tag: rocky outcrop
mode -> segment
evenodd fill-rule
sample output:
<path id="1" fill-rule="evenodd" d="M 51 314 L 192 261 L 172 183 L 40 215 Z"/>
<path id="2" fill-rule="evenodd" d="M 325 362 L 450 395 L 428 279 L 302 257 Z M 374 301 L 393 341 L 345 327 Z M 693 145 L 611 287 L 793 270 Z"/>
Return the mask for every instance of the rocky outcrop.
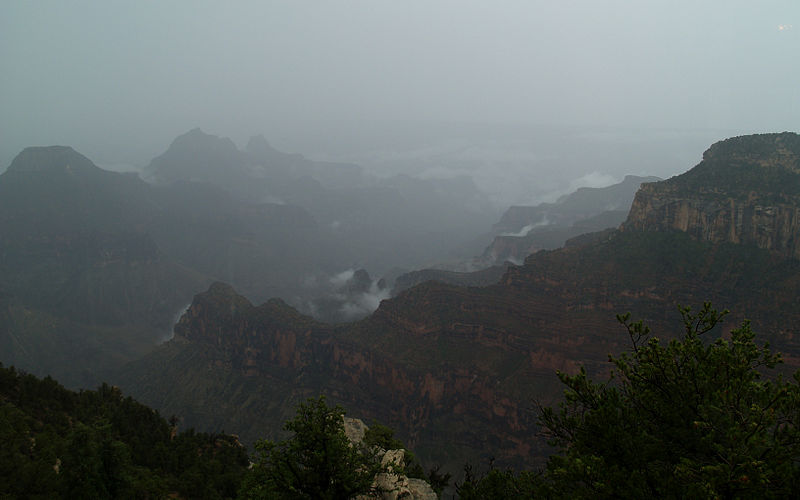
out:
<path id="1" fill-rule="evenodd" d="M 407 464 L 405 462 L 405 450 L 401 449 L 390 450 L 378 449 L 377 456 L 380 457 L 382 467 L 385 471 L 376 475 L 373 485 L 378 493 L 370 495 L 360 495 L 355 498 L 359 500 L 366 500 L 378 498 L 382 500 L 437 500 L 438 497 L 430 485 L 426 481 L 416 478 L 410 478 L 403 473 Z M 364 434 L 368 428 L 361 420 L 343 416 L 345 433 L 353 446 L 363 445 Z"/>
<path id="2" fill-rule="evenodd" d="M 800 258 L 800 136 L 791 133 L 739 137 L 719 142 L 705 152 L 701 163 L 691 171 L 663 182 L 643 185 L 637 194 L 624 228 L 630 230 L 664 231 L 675 230 L 684 232 L 699 240 L 752 245 L 775 252 L 786 257 Z"/>

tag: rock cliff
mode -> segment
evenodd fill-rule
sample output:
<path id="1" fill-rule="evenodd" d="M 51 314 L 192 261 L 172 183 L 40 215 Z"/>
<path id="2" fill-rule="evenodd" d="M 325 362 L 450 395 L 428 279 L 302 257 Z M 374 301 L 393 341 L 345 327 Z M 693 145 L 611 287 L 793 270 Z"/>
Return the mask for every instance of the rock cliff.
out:
<path id="1" fill-rule="evenodd" d="M 700 240 L 752 245 L 775 252 L 786 257 L 800 258 L 800 135 L 787 133 L 737 137 L 716 143 L 704 153 L 702 162 L 691 171 L 663 182 L 646 184 L 637 193 L 628 218 L 624 225 L 624 229 L 653 231 L 674 230 L 685 232 Z"/>

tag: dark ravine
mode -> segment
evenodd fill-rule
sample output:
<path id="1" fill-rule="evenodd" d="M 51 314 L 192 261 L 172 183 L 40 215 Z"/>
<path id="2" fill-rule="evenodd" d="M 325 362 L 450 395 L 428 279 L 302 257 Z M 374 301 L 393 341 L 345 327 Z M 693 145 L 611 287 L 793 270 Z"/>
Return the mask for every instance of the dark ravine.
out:
<path id="1" fill-rule="evenodd" d="M 613 316 L 628 311 L 647 322 L 659 338 L 677 335 L 681 324 L 677 304 L 700 306 L 704 300 L 734 311 L 724 325 L 729 330 L 747 316 L 762 339 L 784 352 L 788 368 L 800 367 L 800 307 L 800 262 L 789 248 L 799 239 L 797 223 L 787 223 L 785 235 L 771 239 L 706 237 L 703 223 L 686 226 L 672 224 L 671 210 L 658 210 L 657 193 L 669 192 L 669 202 L 698 207 L 698 221 L 714 220 L 720 198 L 747 207 L 750 199 L 797 210 L 799 140 L 793 133 L 735 138 L 713 146 L 697 168 L 663 183 L 651 184 L 638 196 L 623 230 L 608 232 L 559 250 L 539 252 L 528 257 L 522 266 L 509 268 L 497 285 L 465 287 L 430 282 L 417 285 L 384 302 L 374 314 L 359 322 L 333 327 L 302 316 L 278 300 L 255 307 L 225 285 L 217 284 L 198 296 L 175 328 L 176 339 L 153 354 L 127 367 L 118 377 L 122 387 L 165 412 L 180 414 L 203 428 L 235 430 L 247 439 L 274 434 L 296 400 L 323 392 L 367 421 L 374 418 L 391 426 L 425 460 L 457 469 L 467 460 L 495 457 L 498 464 L 527 465 L 539 462 L 549 451 L 537 435 L 534 399 L 550 404 L 562 393 L 555 370 L 573 372 L 584 364 L 592 377 L 608 373 L 607 355 L 627 349 L 627 336 Z M 707 184 L 709 178 L 722 178 L 734 174 L 737 182 Z M 761 182 L 765 170 L 781 182 Z"/>

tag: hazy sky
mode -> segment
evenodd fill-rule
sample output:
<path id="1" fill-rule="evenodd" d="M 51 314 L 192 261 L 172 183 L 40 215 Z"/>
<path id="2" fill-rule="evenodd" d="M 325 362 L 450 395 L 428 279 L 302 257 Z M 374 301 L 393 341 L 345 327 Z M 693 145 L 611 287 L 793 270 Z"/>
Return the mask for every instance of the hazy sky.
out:
<path id="1" fill-rule="evenodd" d="M 141 150 L 145 160 L 161 152 L 175 136 L 197 126 L 211 133 L 242 139 L 259 132 L 274 136 L 303 130 L 304 124 L 392 122 L 506 122 L 658 128 L 712 128 L 763 131 L 800 130 L 800 0 L 709 0 L 441 1 L 435 0 L 235 1 L 3 1 L 0 5 L 0 154 L 6 162 L 26 145 L 68 144 L 82 150 L 111 157 L 117 146 L 125 154 Z"/>

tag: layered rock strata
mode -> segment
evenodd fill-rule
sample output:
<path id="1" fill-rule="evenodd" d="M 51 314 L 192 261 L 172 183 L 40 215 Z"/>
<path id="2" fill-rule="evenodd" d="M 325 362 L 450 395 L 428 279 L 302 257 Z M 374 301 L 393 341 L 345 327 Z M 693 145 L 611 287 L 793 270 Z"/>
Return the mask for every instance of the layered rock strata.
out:
<path id="1" fill-rule="evenodd" d="M 704 153 L 702 162 L 691 171 L 663 182 L 646 184 L 637 193 L 628 218 L 624 225 L 626 229 L 655 231 L 674 230 L 685 232 L 700 240 L 752 245 L 773 251 L 787 257 L 800 258 L 800 162 L 800 139 L 793 132 L 732 138 L 714 145 Z"/>

